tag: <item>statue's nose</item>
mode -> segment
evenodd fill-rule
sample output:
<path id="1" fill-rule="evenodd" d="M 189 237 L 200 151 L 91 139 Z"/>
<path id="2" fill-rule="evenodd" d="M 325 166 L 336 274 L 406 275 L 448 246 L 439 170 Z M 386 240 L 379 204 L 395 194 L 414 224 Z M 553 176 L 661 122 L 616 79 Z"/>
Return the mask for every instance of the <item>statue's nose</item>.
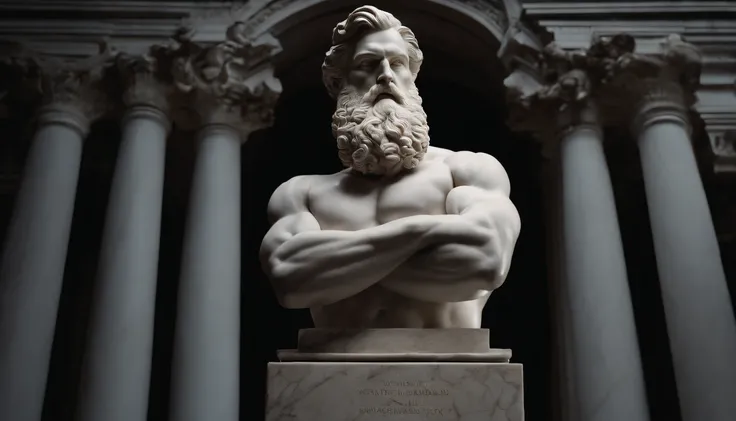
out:
<path id="1" fill-rule="evenodd" d="M 377 84 L 387 85 L 393 82 L 393 73 L 390 66 L 389 61 L 385 59 L 381 61 L 380 68 L 380 72 L 377 78 Z"/>

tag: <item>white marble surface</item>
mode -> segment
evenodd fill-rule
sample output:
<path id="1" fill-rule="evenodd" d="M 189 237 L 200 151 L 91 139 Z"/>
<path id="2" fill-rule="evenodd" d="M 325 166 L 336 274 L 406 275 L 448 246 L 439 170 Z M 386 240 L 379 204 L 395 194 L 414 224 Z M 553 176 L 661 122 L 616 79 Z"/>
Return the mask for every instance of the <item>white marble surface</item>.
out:
<path id="1" fill-rule="evenodd" d="M 264 238 L 259 255 L 279 302 L 286 308 L 310 308 L 316 328 L 480 328 L 483 308 L 489 297 L 506 280 L 521 223 L 518 212 L 511 201 L 509 176 L 499 161 L 488 154 L 450 150 L 429 146 L 429 125 L 415 81 L 424 56 L 413 33 L 391 14 L 367 5 L 354 10 L 333 29 L 333 43 L 322 66 L 324 84 L 337 103 L 331 126 L 345 170 L 334 174 L 297 176 L 285 182 L 273 193 L 267 209 L 272 226 Z"/>
<path id="2" fill-rule="evenodd" d="M 488 329 L 404 329 L 327 329 L 314 328 L 299 330 L 298 351 L 305 353 L 454 353 L 489 353 L 490 334 Z"/>
<path id="3" fill-rule="evenodd" d="M 490 349 L 484 352 L 449 352 L 445 353 L 433 352 L 381 352 L 341 353 L 337 352 L 331 353 L 307 353 L 291 349 L 277 350 L 278 359 L 283 362 L 293 361 L 354 362 L 480 362 L 509 363 L 512 353 L 510 349 Z"/>
<path id="4" fill-rule="evenodd" d="M 368 421 L 409 420 L 524 421 L 522 367 L 518 364 L 480 363 L 299 363 L 270 363 L 268 367 L 268 380 L 266 421 Z"/>

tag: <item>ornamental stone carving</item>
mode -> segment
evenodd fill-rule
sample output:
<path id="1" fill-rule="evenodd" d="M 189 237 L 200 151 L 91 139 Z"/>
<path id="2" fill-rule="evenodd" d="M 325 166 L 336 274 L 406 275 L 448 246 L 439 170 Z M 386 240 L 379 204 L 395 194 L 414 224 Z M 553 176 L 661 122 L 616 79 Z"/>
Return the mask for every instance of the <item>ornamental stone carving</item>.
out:
<path id="1" fill-rule="evenodd" d="M 529 84 L 522 85 L 515 82 L 519 79 L 509 78 L 505 80 L 512 105 L 512 126 L 523 127 L 529 130 L 537 130 L 546 125 L 558 113 L 573 105 L 581 107 L 593 98 L 601 110 L 601 117 L 606 117 L 602 124 L 619 124 L 629 121 L 639 114 L 646 114 L 647 104 L 664 101 L 684 112 L 695 102 L 694 93 L 699 81 L 701 57 L 696 47 L 686 42 L 678 35 L 671 35 L 664 40 L 659 54 L 641 54 L 636 52 L 636 44 L 632 35 L 620 34 L 609 38 L 597 38 L 588 50 L 580 51 L 566 51 L 553 42 L 548 44 L 541 52 L 538 67 L 542 83 L 533 90 L 529 90 Z"/>
<path id="2" fill-rule="evenodd" d="M 736 124 L 727 128 L 713 127 L 708 129 L 711 146 L 714 155 L 714 171 L 717 173 L 736 173 Z"/>
<path id="3" fill-rule="evenodd" d="M 274 77 L 270 59 L 281 49 L 278 41 L 270 35 L 264 35 L 254 39 L 247 38 L 244 23 L 236 23 L 227 30 L 225 41 L 212 45 L 201 44 L 193 41 L 191 31 L 182 30 L 176 34 L 170 45 L 154 47 L 151 53 L 170 68 L 170 80 L 178 94 L 177 102 L 181 111 L 186 111 L 188 116 L 196 116 L 198 126 L 210 124 L 221 124 L 235 127 L 248 133 L 271 125 L 273 121 L 273 110 L 282 88 L 279 80 Z M 187 126 L 188 118 L 177 120 Z"/>
<path id="4" fill-rule="evenodd" d="M 162 82 L 162 75 L 161 62 L 154 56 L 150 54 L 138 55 L 132 55 L 121 53 L 116 58 L 116 66 L 123 83 L 122 103 L 128 108 L 139 106 L 151 106 L 163 112 L 167 112 L 169 108 L 168 99 L 171 91 L 170 86 Z"/>
<path id="5" fill-rule="evenodd" d="M 274 76 L 270 60 L 281 49 L 278 41 L 268 34 L 253 38 L 247 37 L 244 23 L 237 23 L 228 28 L 224 42 L 210 44 L 193 42 L 191 28 L 183 28 L 177 31 L 168 44 L 152 46 L 146 54 L 136 55 L 115 52 L 106 42 L 101 42 L 98 54 L 82 59 L 71 60 L 39 55 L 20 45 L 4 45 L 5 50 L 0 53 L 0 99 L 5 107 L 3 113 L 19 103 L 35 106 L 41 104 L 54 107 L 54 115 L 70 115 L 77 125 L 85 130 L 89 123 L 103 115 L 120 109 L 121 102 L 125 109 L 141 105 L 152 107 L 170 115 L 183 129 L 195 129 L 207 124 L 225 124 L 246 133 L 272 125 L 274 107 L 281 91 L 281 84 Z"/>
<path id="6" fill-rule="evenodd" d="M 6 95 L 27 103 L 34 103 L 39 101 L 47 107 L 51 107 L 60 114 L 74 114 L 82 126 L 86 126 L 92 121 L 110 110 L 110 102 L 103 85 L 107 84 L 108 70 L 114 63 L 115 51 L 105 42 L 100 42 L 98 54 L 82 59 L 67 60 L 55 57 L 42 56 L 20 47 L 15 54 L 4 57 L 3 62 L 4 73 L 10 74 Z"/>

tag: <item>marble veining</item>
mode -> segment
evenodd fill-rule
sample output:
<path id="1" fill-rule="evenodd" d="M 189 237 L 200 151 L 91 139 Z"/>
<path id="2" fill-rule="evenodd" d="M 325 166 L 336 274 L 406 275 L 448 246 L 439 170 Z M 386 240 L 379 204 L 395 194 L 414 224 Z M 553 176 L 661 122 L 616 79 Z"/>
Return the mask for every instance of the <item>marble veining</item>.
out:
<path id="1" fill-rule="evenodd" d="M 268 368 L 267 421 L 346 421 L 403 420 L 510 421 L 524 421 L 522 369 L 520 364 L 486 363 L 294 363 L 271 363 Z"/>

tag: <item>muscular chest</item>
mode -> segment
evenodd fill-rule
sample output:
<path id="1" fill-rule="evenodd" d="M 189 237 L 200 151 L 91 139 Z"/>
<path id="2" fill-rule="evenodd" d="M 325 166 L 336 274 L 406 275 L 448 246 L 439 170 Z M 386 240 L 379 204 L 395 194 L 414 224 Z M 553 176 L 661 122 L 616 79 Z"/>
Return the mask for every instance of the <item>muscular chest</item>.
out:
<path id="1" fill-rule="evenodd" d="M 357 176 L 345 175 L 331 179 L 311 190 L 309 204 L 310 210 L 320 223 L 323 229 L 357 230 L 382 224 L 402 217 L 425 214 L 445 214 L 445 198 L 452 187 L 452 178 L 448 168 L 443 164 L 428 165 L 419 170 L 389 182 Z"/>

